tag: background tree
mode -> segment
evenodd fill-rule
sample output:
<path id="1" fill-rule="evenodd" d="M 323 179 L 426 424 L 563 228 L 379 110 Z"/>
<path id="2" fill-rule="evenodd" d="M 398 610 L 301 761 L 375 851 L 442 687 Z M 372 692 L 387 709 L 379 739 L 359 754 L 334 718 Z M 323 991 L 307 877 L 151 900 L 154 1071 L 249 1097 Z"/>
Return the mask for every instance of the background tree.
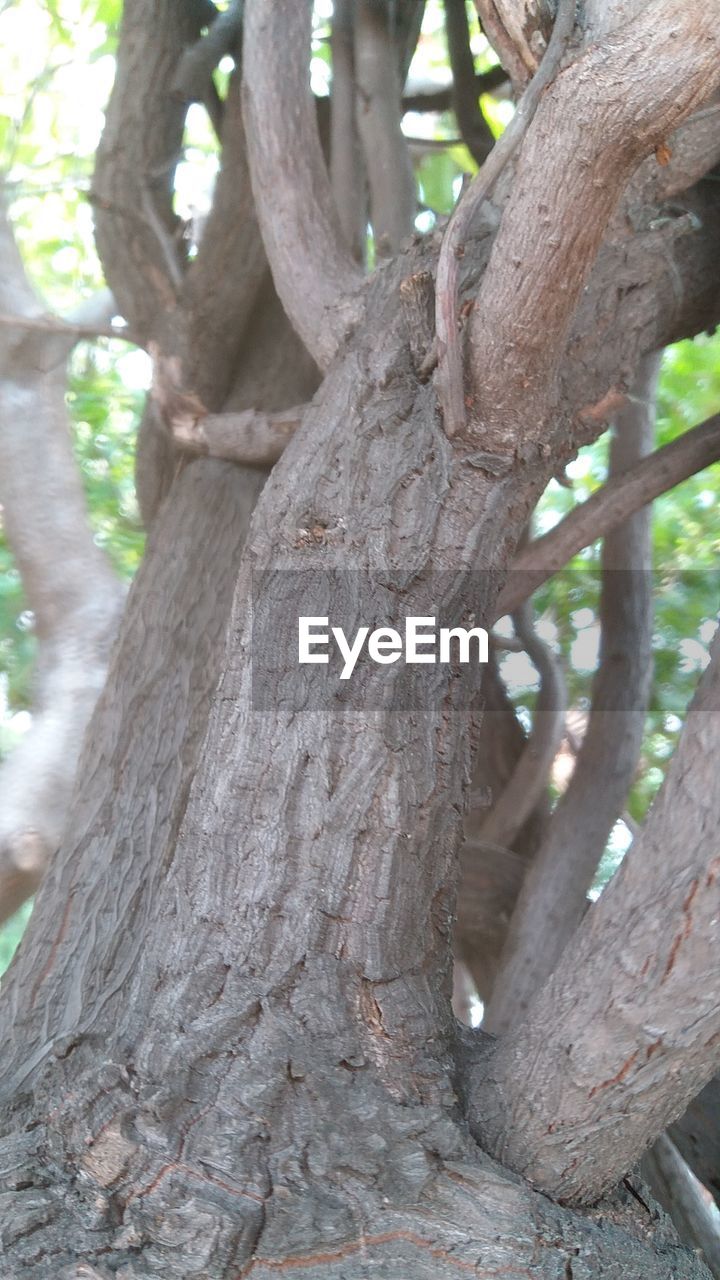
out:
<path id="1" fill-rule="evenodd" d="M 31 730 L 3 764 L 0 896 L 6 916 L 50 868 L 4 990 L 0 1237 L 9 1276 L 428 1275 L 703 1276 L 704 1263 L 680 1244 L 631 1170 L 658 1137 L 644 1168 L 684 1237 L 718 1273 L 716 1216 L 685 1161 L 717 1188 L 717 1126 L 712 1107 L 720 1018 L 717 990 L 718 656 L 709 662 L 657 799 L 618 875 L 589 912 L 586 894 L 607 879 L 623 836 L 642 820 L 678 730 L 693 671 L 668 676 L 679 635 L 695 667 L 706 665 L 716 599 L 696 547 L 710 493 L 706 476 L 665 502 L 658 541 L 664 589 L 652 624 L 650 525 L 641 508 L 719 456 L 717 419 L 678 434 L 683 369 L 705 371 L 692 400 L 697 417 L 717 409 L 714 346 L 680 347 L 667 357 L 654 453 L 656 350 L 716 323 L 718 41 L 704 11 L 673 1 L 556 7 L 477 3 L 500 68 L 463 5 L 363 0 L 314 13 L 306 0 L 159 3 L 125 0 L 111 97 L 88 194 L 107 293 L 81 249 L 71 273 L 87 298 L 66 298 L 61 267 L 84 227 L 73 183 L 83 150 L 52 157 L 76 231 L 43 246 L 36 131 L 66 53 L 74 75 L 80 47 L 107 70 L 118 6 L 45 4 L 34 90 L 5 133 L 9 196 L 24 268 L 7 218 L 2 234 L 3 516 L 31 612 L 20 614 L 15 582 L 6 601 L 39 641 Z M 421 709 L 404 710 L 402 675 L 388 667 L 382 688 L 400 710 L 382 709 L 368 677 L 361 704 L 308 709 L 294 674 L 279 666 L 271 702 L 258 707 L 250 655 L 270 652 L 285 619 L 306 611 L 307 571 L 369 575 L 377 611 L 472 608 L 486 624 L 508 614 L 483 684 L 484 721 L 461 670 L 425 682 Z M 74 349 L 95 334 L 146 348 L 154 371 L 139 430 L 135 476 L 149 545 L 126 602 L 98 541 L 130 572 L 140 549 L 106 398 L 121 362 Z M 458 1025 L 449 1007 L 452 948 L 482 999 L 498 1042 Z M 442 20 L 453 77 L 448 89 L 408 83 L 409 64 L 432 69 Z M 522 729 L 502 678 L 522 652 L 539 673 L 537 699 L 517 691 Z M 208 214 L 182 195 L 193 148 L 198 172 L 220 166 Z M 88 533 L 64 415 L 71 407 L 97 531 Z M 11 649 L 12 697 L 27 700 L 28 643 Z M 598 671 L 576 655 L 586 624 L 599 621 Z M 445 226 L 455 176 L 483 165 Z M 491 139 L 507 116 L 508 78 L 522 103 L 496 148 Z M 37 301 L 25 273 L 33 265 L 61 321 Z M 551 798 L 570 752 L 578 761 L 558 804 Z M 71 795 L 81 740 L 109 663 Z M 606 485 L 600 437 L 614 424 Z M 557 487 L 567 465 L 581 494 Z M 569 562 L 581 571 L 541 584 Z M 463 136 L 438 150 L 432 134 Z M 650 692 L 651 648 L 661 676 Z"/>

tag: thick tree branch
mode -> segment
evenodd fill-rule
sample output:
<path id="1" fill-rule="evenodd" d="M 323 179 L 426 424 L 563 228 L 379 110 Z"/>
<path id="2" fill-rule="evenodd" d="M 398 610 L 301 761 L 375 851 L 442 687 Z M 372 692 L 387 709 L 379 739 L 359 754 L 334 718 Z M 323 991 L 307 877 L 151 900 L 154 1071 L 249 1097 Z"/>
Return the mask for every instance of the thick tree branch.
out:
<path id="1" fill-rule="evenodd" d="M 558 371 L 565 352 L 570 324 L 614 209 L 635 167 L 693 110 L 707 101 L 720 84 L 720 29 L 708 27 L 699 11 L 678 0 L 655 0 L 617 35 L 590 49 L 558 77 L 541 102 L 519 158 L 518 170 L 470 323 L 473 428 L 493 457 L 511 457 L 520 443 L 527 454 L 548 444 L 548 415 L 557 401 Z M 635 73 L 640 60 L 645 70 L 641 78 Z"/>
<path id="2" fill-rule="evenodd" d="M 179 326 L 175 317 L 170 317 L 169 328 L 185 328 L 181 343 L 166 330 L 158 341 L 168 355 L 180 345 L 185 375 L 189 386 L 213 412 L 222 408 L 236 372 L 239 355 L 247 339 L 247 327 L 256 307 L 259 293 L 269 273 L 252 193 L 237 73 L 231 78 L 223 125 L 221 163 L 210 211 L 196 257 L 188 269 L 180 300 L 185 315 Z"/>
<path id="3" fill-rule="evenodd" d="M 293 325 L 321 367 L 327 366 L 350 327 L 358 320 L 362 308 L 356 292 L 364 278 L 343 240 L 320 146 L 309 84 L 311 4 L 306 0 L 248 0 L 245 23 L 243 98 L 251 176 L 260 225 L 277 290 Z"/>
<path id="4" fill-rule="evenodd" d="M 224 56 L 237 53 L 242 26 L 243 0 L 233 0 L 228 8 L 216 17 L 206 34 L 185 50 L 178 64 L 172 83 L 173 91 L 185 102 L 204 102 L 211 82 L 213 72 Z"/>
<path id="5" fill-rule="evenodd" d="M 199 416 L 222 409 L 236 375 L 240 355 L 248 341 L 247 326 L 269 272 L 254 207 L 247 160 L 239 90 L 233 76 L 224 113 L 222 156 L 212 204 L 195 259 L 189 265 L 180 294 L 178 307 L 155 317 L 151 346 L 158 359 L 173 370 L 173 390 L 200 407 Z M 165 422 L 150 405 L 141 422 L 136 459 L 136 483 L 142 519 L 148 527 L 177 470 L 177 459 L 171 434 L 172 422 Z"/>
<path id="6" fill-rule="evenodd" d="M 467 416 L 464 387 L 463 360 L 458 311 L 458 264 L 472 223 L 495 183 L 522 140 L 539 104 L 541 96 L 555 75 L 574 24 L 576 5 L 575 0 L 561 0 L 551 40 L 542 64 L 522 98 L 515 114 L 454 211 L 444 235 L 438 263 L 436 287 L 436 325 L 438 344 L 438 364 L 436 383 L 443 413 L 446 434 L 451 437 L 463 432 Z"/>
<path id="7" fill-rule="evenodd" d="M 720 414 L 714 416 L 648 456 L 618 476 L 614 476 L 584 503 L 574 509 L 548 533 L 536 539 L 520 552 L 513 564 L 509 579 L 498 600 L 497 617 L 509 614 L 544 582 L 568 563 L 577 552 L 619 526 L 636 511 L 696 473 L 720 459 Z"/>
<path id="8" fill-rule="evenodd" d="M 92 196 L 95 213 L 96 240 L 106 278 L 115 295 L 121 313 L 144 340 L 150 335 L 160 313 L 177 306 L 177 292 L 184 270 L 184 252 L 173 207 L 174 172 L 180 151 L 187 105 L 172 90 L 173 78 L 184 50 L 198 39 L 202 20 L 195 6 L 182 0 L 125 0 L 117 59 L 117 70 L 96 162 Z"/>
<path id="9" fill-rule="evenodd" d="M 485 1078 L 470 1082 L 469 1111 L 483 1146 L 556 1199 L 590 1202 L 616 1183 L 706 1083 L 714 1068 L 714 1048 L 720 1039 L 718 903 L 720 796 L 715 767 L 720 743 L 720 638 L 718 634 L 663 785 L 642 832 L 616 875 L 565 951 L 560 965 L 539 994 L 525 1023 L 499 1044 Z"/>
<path id="10" fill-rule="evenodd" d="M 544 842 L 533 860 L 513 914 L 497 980 L 484 1023 L 487 1030 L 500 1036 L 523 1019 L 533 996 L 552 971 L 585 912 L 587 894 L 610 833 L 624 805 L 637 765 L 650 689 L 652 625 L 651 542 L 649 512 L 643 508 L 605 537 L 602 556 L 601 629 L 600 663 L 593 683 L 591 711 L 587 730 L 569 785 L 554 811 Z M 617 421 L 610 452 L 611 479 L 647 454 L 653 438 L 655 419 L 655 392 L 660 357 L 651 357 L 644 361 L 630 402 Z"/>
<path id="11" fill-rule="evenodd" d="M 516 88 L 522 88 L 536 71 L 538 60 L 538 18 L 539 6 L 524 0 L 475 0 L 475 5 L 485 34 Z M 545 45 L 540 41 L 540 51 Z"/>

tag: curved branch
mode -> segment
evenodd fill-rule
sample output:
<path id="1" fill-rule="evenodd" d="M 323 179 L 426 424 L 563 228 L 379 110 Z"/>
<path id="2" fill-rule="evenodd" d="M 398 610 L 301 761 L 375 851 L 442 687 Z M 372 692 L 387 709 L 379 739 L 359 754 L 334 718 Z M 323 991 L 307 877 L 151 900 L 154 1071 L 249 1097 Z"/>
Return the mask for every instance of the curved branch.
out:
<path id="1" fill-rule="evenodd" d="M 718 921 L 720 793 L 716 765 L 720 742 L 720 632 L 712 646 L 711 660 L 689 710 L 676 753 L 643 830 L 616 875 L 565 950 L 561 963 L 535 1000 L 526 1023 L 499 1043 L 489 1067 L 469 1074 L 469 1117 L 484 1147 L 555 1199 L 591 1203 L 622 1178 L 643 1152 L 682 1111 L 713 1074 L 720 1031 Z"/>
<path id="2" fill-rule="evenodd" d="M 475 4 L 485 35 L 516 88 L 524 86 L 536 70 L 538 59 L 531 46 L 528 32 L 538 30 L 538 4 L 529 5 L 526 0 L 475 0 Z"/>
<path id="3" fill-rule="evenodd" d="M 589 889 L 609 835 L 623 807 L 637 766 L 650 690 L 653 606 L 649 572 L 651 564 L 651 535 L 648 511 L 641 509 L 605 538 L 602 557 L 603 572 L 600 611 L 602 634 L 600 660 L 593 684 L 590 720 L 571 779 L 552 816 L 546 837 L 532 862 L 513 914 L 495 988 L 486 1014 L 485 1029 L 499 1036 L 522 1019 L 536 990 L 550 974 L 585 912 Z M 619 417 L 610 450 L 610 472 L 613 477 L 647 453 L 654 433 L 655 397 L 659 356 L 643 361 L 631 403 Z"/>
<path id="4" fill-rule="evenodd" d="M 553 654 L 536 633 L 531 606 L 524 604 L 513 616 L 515 631 L 522 647 L 539 673 L 540 687 L 530 735 L 510 779 L 480 827 L 478 837 L 481 841 L 509 847 L 537 805 L 547 786 L 549 773 L 563 737 L 567 699 L 562 671 Z"/>
<path id="5" fill-rule="evenodd" d="M 355 293 L 364 278 L 344 243 L 320 146 L 309 84 L 311 6 L 308 0 L 248 0 L 245 23 L 243 101 L 251 175 L 258 216 L 277 291 L 293 325 L 321 367 L 328 365 L 350 327 L 360 318 L 361 304 Z"/>
<path id="6" fill-rule="evenodd" d="M 543 97 L 520 156 L 517 174 L 470 321 L 472 426 L 496 461 L 513 458 L 521 442 L 526 457 L 549 446 L 550 415 L 555 413 L 558 396 L 558 372 L 565 353 L 569 327 L 614 209 L 633 171 L 695 108 L 705 103 L 720 84 L 720 29 L 705 22 L 702 12 L 680 0 L 655 0 L 617 34 L 592 47 L 558 77 Z"/>
<path id="7" fill-rule="evenodd" d="M 443 414 L 446 434 L 450 437 L 463 432 L 466 420 L 462 347 L 458 324 L 458 261 L 475 215 L 522 140 L 535 113 L 542 95 L 555 76 L 575 20 L 576 0 L 560 0 L 552 37 L 542 63 L 520 102 L 513 118 L 455 209 L 445 232 L 438 261 L 436 287 L 436 323 L 439 361 L 436 376 L 436 383 Z"/>
<path id="8" fill-rule="evenodd" d="M 224 56 L 235 53 L 242 30 L 242 14 L 244 0 L 233 0 L 227 10 L 217 16 L 206 34 L 185 50 L 178 64 L 172 83 L 173 92 L 184 102 L 204 102 L 206 97 L 213 72 Z"/>
<path id="9" fill-rule="evenodd" d="M 720 414 L 717 414 L 651 454 L 618 476 L 613 477 L 587 501 L 574 509 L 548 533 L 530 543 L 516 558 L 507 583 L 498 599 L 496 616 L 501 617 L 512 612 L 544 582 L 563 567 L 578 552 L 601 536 L 606 535 L 642 507 L 698 472 L 720 459 Z"/>
<path id="10" fill-rule="evenodd" d="M 201 17 L 195 6 L 175 0 L 125 0 L 117 57 L 117 69 L 97 156 L 91 198 L 95 211 L 96 242 L 107 282 L 114 292 L 121 313 L 144 340 L 151 333 L 159 315 L 176 306 L 178 288 L 185 266 L 173 203 L 174 172 L 180 152 L 187 106 L 172 91 L 173 76 L 182 53 L 200 35 Z"/>
<path id="11" fill-rule="evenodd" d="M 479 106 L 479 92 L 473 56 L 470 44 L 470 33 L 465 0 L 445 0 L 445 21 L 449 58 L 453 76 L 452 103 L 461 135 L 465 144 L 478 165 L 483 164 L 494 145 L 494 136 Z"/>

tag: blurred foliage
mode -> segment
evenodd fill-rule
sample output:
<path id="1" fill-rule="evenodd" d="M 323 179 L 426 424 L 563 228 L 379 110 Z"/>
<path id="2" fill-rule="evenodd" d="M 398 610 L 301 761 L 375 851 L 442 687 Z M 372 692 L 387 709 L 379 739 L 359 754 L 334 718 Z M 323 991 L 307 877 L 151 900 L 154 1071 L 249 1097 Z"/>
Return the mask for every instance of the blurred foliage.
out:
<path id="1" fill-rule="evenodd" d="M 30 275 L 52 309 L 71 308 L 103 283 L 93 242 L 92 211 L 87 198 L 104 107 L 112 82 L 121 0 L 0 0 L 0 162 L 17 236 Z M 641 765 L 627 808 L 634 819 L 641 819 L 659 783 L 706 654 L 718 603 L 716 497 L 720 467 L 713 467 L 659 500 L 654 508 L 655 682 Z M 142 553 L 143 540 L 136 511 L 132 474 L 134 437 L 149 372 L 147 357 L 119 342 L 102 340 L 78 346 L 69 367 L 68 410 L 95 537 L 124 577 L 131 578 Z M 539 629 L 563 661 L 573 706 L 587 710 L 597 637 L 599 546 L 583 552 L 535 597 Z M 418 230 L 427 231 L 452 210 L 464 178 L 476 169 L 466 147 L 457 143 L 457 125 L 452 112 L 407 114 L 403 126 L 412 143 L 419 198 Z M 6 751 L 28 717 L 34 649 L 32 619 L 25 610 L 21 585 L 7 546 L 0 535 L 0 752 Z M 658 443 L 665 443 L 720 408 L 720 338 L 705 336 L 665 352 L 659 402 Z M 208 211 L 217 164 L 217 145 L 203 109 L 195 106 L 189 112 L 185 147 L 176 175 L 176 201 L 179 214 L 190 221 Z M 536 516 L 536 531 L 544 531 L 605 482 L 607 439 L 601 439 L 568 466 L 571 490 L 552 482 Z M 414 85 L 447 84 L 449 78 L 442 0 L 428 0 L 420 40 L 409 78 Z M 327 93 L 331 72 L 329 36 L 330 0 L 316 0 L 312 75 L 315 92 Z M 534 699 L 534 673 L 527 662 L 505 660 L 518 713 L 527 723 Z M 479 30 L 472 0 L 466 0 L 477 70 L 490 68 L 497 60 Z M 491 128 L 498 135 L 513 112 L 507 99 L 484 95 L 479 102 Z M 29 912 L 26 907 L 0 933 L 0 973 L 8 961 Z M 628 843 L 627 829 L 617 827 L 600 870 L 598 884 L 607 878 Z M 229 65 L 225 60 L 215 77 L 221 91 L 227 86 Z"/>

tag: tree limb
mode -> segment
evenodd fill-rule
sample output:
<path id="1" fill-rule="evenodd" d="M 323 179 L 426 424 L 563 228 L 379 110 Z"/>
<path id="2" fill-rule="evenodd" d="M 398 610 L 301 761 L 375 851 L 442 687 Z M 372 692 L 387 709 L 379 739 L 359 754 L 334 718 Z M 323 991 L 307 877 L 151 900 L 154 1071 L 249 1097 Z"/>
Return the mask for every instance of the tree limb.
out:
<path id="1" fill-rule="evenodd" d="M 672 1218 L 681 1239 L 693 1247 L 701 1250 L 704 1259 L 716 1280 L 720 1280 L 720 1215 L 709 1194 L 695 1176 L 673 1142 L 667 1134 L 662 1134 L 642 1161 L 642 1172 L 649 1182 L 653 1193 Z"/>
<path id="2" fill-rule="evenodd" d="M 224 56 L 236 53 L 242 29 L 243 0 L 233 0 L 228 8 L 215 18 L 207 33 L 186 49 L 179 61 L 172 82 L 173 91 L 183 102 L 204 102 L 213 72 Z"/>
<path id="3" fill-rule="evenodd" d="M 51 315 L 28 317 L 0 314 L 0 326 L 16 330 L 32 331 L 48 335 L 56 335 L 61 341 L 52 348 L 51 355 L 53 359 L 62 359 L 77 342 L 84 339 L 93 339 L 101 337 L 126 341 L 134 345 L 142 345 L 138 336 L 129 326 L 94 323 L 85 323 Z"/>
<path id="4" fill-rule="evenodd" d="M 401 127 L 401 85 L 398 63 L 398 54 L 387 11 L 379 8 L 375 0 L 358 0 L 355 21 L 355 56 L 357 123 L 365 160 L 370 192 L 370 213 L 378 252 L 385 255 L 397 251 L 413 230 L 417 199 L 415 179 L 407 143 Z"/>
<path id="5" fill-rule="evenodd" d="M 462 138 L 478 165 L 483 165 L 494 144 L 494 136 L 480 108 L 478 100 L 479 92 L 473 56 L 470 44 L 470 33 L 465 0 L 445 0 L 445 21 L 449 58 L 453 76 L 452 103 Z"/>
<path id="6" fill-rule="evenodd" d="M 182 141 L 187 104 L 172 92 L 173 77 L 184 50 L 198 39 L 202 20 L 195 6 L 171 0 L 125 0 L 117 57 L 117 70 L 97 157 L 91 197 L 95 212 L 96 241 L 107 281 L 116 297 L 120 312 L 145 341 L 151 333 L 159 315 L 177 306 L 177 292 L 185 267 L 177 219 L 173 210 L 173 181 Z"/>
<path id="7" fill-rule="evenodd" d="M 331 184 L 340 223 L 346 243 L 356 261 L 364 263 L 367 219 L 364 165 L 358 134 L 356 116 L 356 85 L 354 55 L 354 32 L 355 10 L 354 0 L 335 0 L 332 23 L 332 60 L 330 168 Z"/>
<path id="8" fill-rule="evenodd" d="M 720 873 L 716 835 L 720 819 L 720 790 L 715 765 L 720 744 L 720 638 L 718 634 L 666 777 L 641 834 L 615 876 L 566 949 L 560 965 L 537 996 L 526 1022 L 499 1043 L 486 1076 L 469 1081 L 469 1114 L 483 1147 L 556 1199 L 591 1203 L 625 1175 L 641 1154 L 682 1111 L 714 1072 L 714 1049 L 720 1037 L 717 884 Z"/>
<path id="9" fill-rule="evenodd" d="M 0 217 L 0 307 L 21 318 L 19 324 L 0 328 L 0 431 L 4 464 L 0 470 L 0 498 L 5 531 L 18 565 L 39 643 L 31 728 L 0 767 L 0 920 L 6 919 L 37 886 L 49 860 L 60 843 L 84 733 L 104 680 L 110 645 L 114 639 L 124 593 L 90 532 L 80 478 L 73 454 L 65 404 L 66 379 L 62 359 L 69 349 L 61 322 L 48 319 L 28 283 L 5 212 Z"/>
<path id="10" fill-rule="evenodd" d="M 403 112 L 442 112 L 453 108 L 454 85 L 451 83 L 445 87 L 438 88 L 434 86 L 413 86 L 407 89 L 403 96 L 402 102 Z M 499 88 L 508 84 L 507 75 L 502 67 L 493 67 L 487 71 L 476 74 L 474 91 L 476 98 L 485 93 L 490 93 Z"/>
<path id="11" fill-rule="evenodd" d="M 551 768 L 563 737 L 567 698 L 562 671 L 553 654 L 536 633 L 531 606 L 524 604 L 513 616 L 516 634 L 521 645 L 540 674 L 540 687 L 530 735 L 510 779 L 494 802 L 478 832 L 478 839 L 509 848 L 546 790 Z"/>
<path id="12" fill-rule="evenodd" d="M 699 1180 L 711 1191 L 720 1209 L 720 1076 L 716 1075 L 692 1102 L 684 1114 L 670 1128 L 670 1137 Z"/>
<path id="13" fill-rule="evenodd" d="M 530 867 L 513 914 L 497 979 L 483 1025 L 493 1034 L 502 1035 L 524 1018 L 533 995 L 552 971 L 583 916 L 587 903 L 587 894 L 610 833 L 622 809 L 637 766 L 650 690 L 653 607 L 650 578 L 651 536 L 648 510 L 642 509 L 605 537 L 602 556 L 601 629 L 600 661 L 593 684 L 589 723 L 571 780 L 554 811 L 545 838 Z M 654 433 L 655 395 L 659 356 L 643 361 L 630 403 L 618 420 L 610 450 L 610 476 L 622 475 L 626 467 L 648 453 Z"/>
<path id="14" fill-rule="evenodd" d="M 274 413 L 251 410 L 213 414 L 200 418 L 180 413 L 169 421 L 173 436 L 179 447 L 191 453 L 219 458 L 249 466 L 271 467 L 279 458 L 300 425 L 306 405 Z"/>
<path id="15" fill-rule="evenodd" d="M 452 438 L 464 430 L 467 415 L 464 390 L 462 345 L 458 324 L 458 261 L 474 217 L 524 136 L 538 106 L 542 94 L 555 76 L 575 21 L 576 0 L 560 0 L 553 35 L 542 63 L 519 104 L 514 116 L 455 209 L 445 232 L 438 262 L 436 286 L 436 325 L 439 358 L 436 383 L 443 414 L 446 434 Z"/>
<path id="16" fill-rule="evenodd" d="M 475 0 L 475 4 L 485 35 L 516 88 L 522 88 L 536 71 L 538 58 L 528 33 L 538 34 L 538 4 L 530 4 L 525 0 Z"/>
<path id="17" fill-rule="evenodd" d="M 364 278 L 344 243 L 320 146 L 308 80 L 311 8 L 308 0 L 248 0 L 245 24 L 243 102 L 253 189 L 263 239 L 277 289 L 293 325 L 321 367 L 326 367 L 349 329 L 359 318 L 361 307 L 356 292 Z"/>
<path id="18" fill-rule="evenodd" d="M 498 600 L 497 617 L 509 614 L 544 582 L 568 563 L 577 552 L 617 527 L 633 513 L 720 458 L 720 415 L 715 415 L 705 422 L 687 431 L 677 439 L 657 450 L 618 476 L 613 477 L 584 503 L 576 507 L 548 533 L 536 539 L 520 552 L 513 564 L 509 579 Z"/>
<path id="19" fill-rule="evenodd" d="M 543 96 L 519 158 L 517 174 L 470 321 L 471 381 L 471 432 L 497 461 L 512 457 L 521 441 L 524 457 L 549 446 L 548 425 L 558 397 L 558 372 L 565 354 L 568 334 L 589 270 L 594 263 L 614 209 L 635 168 L 691 111 L 708 101 L 720 82 L 720 29 L 708 29 L 699 12 L 679 0 L 654 0 L 630 23 L 600 45 L 592 46 L 559 76 Z M 640 78 L 636 73 L 639 58 L 648 71 Z M 626 86 L 622 95 L 611 87 Z"/>

